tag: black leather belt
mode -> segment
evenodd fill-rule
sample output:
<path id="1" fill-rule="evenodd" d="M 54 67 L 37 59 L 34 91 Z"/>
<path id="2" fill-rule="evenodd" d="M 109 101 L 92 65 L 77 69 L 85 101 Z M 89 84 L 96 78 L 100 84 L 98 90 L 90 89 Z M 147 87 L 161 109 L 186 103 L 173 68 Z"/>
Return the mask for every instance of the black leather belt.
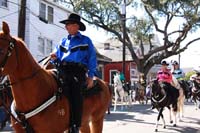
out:
<path id="1" fill-rule="evenodd" d="M 87 66 L 81 63 L 72 62 L 68 62 L 64 61 L 60 64 L 65 67 L 66 66 L 67 67 L 76 68 L 77 67 L 86 71 L 87 71 Z"/>

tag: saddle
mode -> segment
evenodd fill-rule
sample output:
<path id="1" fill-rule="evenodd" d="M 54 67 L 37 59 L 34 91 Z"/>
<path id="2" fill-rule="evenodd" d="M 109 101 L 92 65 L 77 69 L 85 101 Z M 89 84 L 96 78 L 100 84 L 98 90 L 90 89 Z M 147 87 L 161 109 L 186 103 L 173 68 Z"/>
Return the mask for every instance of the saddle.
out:
<path id="1" fill-rule="evenodd" d="M 93 80 L 93 84 L 94 83 L 92 88 L 89 89 L 85 88 L 87 89 L 83 88 L 83 96 L 86 97 L 87 97 L 98 94 L 101 90 L 102 92 L 102 89 L 99 84 L 97 80 Z"/>

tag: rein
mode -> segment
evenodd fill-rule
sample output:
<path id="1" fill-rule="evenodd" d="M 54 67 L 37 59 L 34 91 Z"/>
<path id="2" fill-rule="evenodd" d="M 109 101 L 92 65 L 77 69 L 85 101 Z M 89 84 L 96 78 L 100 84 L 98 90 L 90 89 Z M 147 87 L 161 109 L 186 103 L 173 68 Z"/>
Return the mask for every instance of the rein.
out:
<path id="1" fill-rule="evenodd" d="M 166 92 L 164 91 L 165 92 L 163 97 L 162 98 L 158 100 L 154 97 L 152 95 L 152 101 L 156 103 L 160 103 L 164 101 L 164 100 L 167 96 Z M 161 89 L 163 89 L 162 87 Z M 156 97 L 157 97 L 157 96 L 156 95 Z"/>
<path id="2" fill-rule="evenodd" d="M 155 103 L 159 103 L 163 102 L 167 95 L 165 94 L 162 99 L 158 100 L 156 100 L 153 96 L 152 99 Z"/>

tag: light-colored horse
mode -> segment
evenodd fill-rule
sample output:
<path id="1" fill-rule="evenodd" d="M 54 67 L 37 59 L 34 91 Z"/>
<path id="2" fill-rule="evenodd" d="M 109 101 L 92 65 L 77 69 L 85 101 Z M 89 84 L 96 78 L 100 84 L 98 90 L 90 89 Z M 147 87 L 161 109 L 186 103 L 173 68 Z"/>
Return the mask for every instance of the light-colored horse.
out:
<path id="1" fill-rule="evenodd" d="M 124 105 L 125 103 L 126 107 L 131 105 L 131 97 L 127 94 L 129 93 L 125 91 L 123 87 L 123 85 L 120 79 L 119 74 L 115 74 L 117 75 L 114 75 L 114 80 L 113 78 L 114 82 L 114 92 L 115 98 L 113 99 L 115 99 L 114 103 L 115 101 L 114 106 L 114 111 L 116 111 L 118 98 L 120 98 L 121 104 L 122 104 L 121 106 L 121 110 L 125 109 L 124 108 L 123 104 Z"/>
<path id="2" fill-rule="evenodd" d="M 184 105 L 185 97 L 183 90 L 183 89 L 180 85 L 177 79 L 173 76 L 172 77 L 172 82 L 173 80 L 172 85 L 179 90 L 178 105 L 177 103 L 178 107 L 178 111 L 177 109 L 179 119 L 181 122 L 182 117 L 183 119 L 184 108 L 183 110 Z"/>

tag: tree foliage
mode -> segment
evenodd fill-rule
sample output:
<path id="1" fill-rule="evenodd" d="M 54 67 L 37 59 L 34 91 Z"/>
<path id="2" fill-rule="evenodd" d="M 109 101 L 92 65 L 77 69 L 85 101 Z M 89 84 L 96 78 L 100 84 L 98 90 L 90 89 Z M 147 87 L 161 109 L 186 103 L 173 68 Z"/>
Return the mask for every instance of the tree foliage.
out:
<path id="1" fill-rule="evenodd" d="M 196 73 L 193 71 L 189 71 L 191 72 L 186 73 L 184 79 L 184 80 L 188 80 L 186 81 L 190 80 L 190 77 L 194 74 Z"/>
<path id="2" fill-rule="evenodd" d="M 195 32 L 199 27 L 199 16 L 200 12 L 199 10 L 200 4 L 199 0 L 126 0 L 126 9 L 129 9 L 129 13 L 134 12 L 126 18 L 126 25 L 125 42 L 126 46 L 129 50 L 133 59 L 137 65 L 138 70 L 146 75 L 151 67 L 155 64 L 159 64 L 161 60 L 171 56 L 176 55 L 183 52 L 187 49 L 189 45 L 200 39 L 199 37 L 190 39 L 187 38 L 190 32 Z M 63 2 L 67 5 L 73 8 L 74 11 L 82 15 L 83 19 L 90 24 L 97 26 L 95 27 L 101 28 L 110 33 L 120 41 L 123 42 L 123 30 L 122 23 L 123 17 L 120 11 L 120 6 L 125 0 L 64 0 Z M 163 42 L 161 42 L 161 45 L 155 47 L 152 43 L 152 39 L 155 34 L 163 37 Z M 132 47 L 137 44 L 140 48 L 142 55 L 141 57 L 138 57 L 136 53 Z M 144 45 L 149 45 L 150 49 L 146 54 L 144 51 Z M 142 14 L 144 14 L 143 17 L 138 17 L 139 10 L 143 8 Z M 175 27 L 173 23 L 177 23 Z"/>

